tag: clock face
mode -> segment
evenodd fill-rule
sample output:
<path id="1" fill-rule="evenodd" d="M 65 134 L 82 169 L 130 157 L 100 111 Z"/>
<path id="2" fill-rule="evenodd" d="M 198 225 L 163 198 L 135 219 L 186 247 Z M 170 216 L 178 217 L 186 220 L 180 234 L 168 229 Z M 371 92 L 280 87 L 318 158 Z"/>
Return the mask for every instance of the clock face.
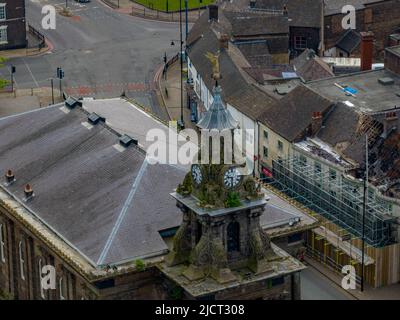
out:
<path id="1" fill-rule="evenodd" d="M 193 165 L 191 170 L 193 181 L 194 181 L 196 185 L 200 185 L 202 183 L 203 179 L 202 171 L 201 170 L 200 166 L 196 165 Z"/>
<path id="2" fill-rule="evenodd" d="M 234 188 L 238 186 L 241 180 L 241 176 L 239 170 L 236 168 L 229 168 L 224 174 L 223 178 L 225 187 L 230 189 Z"/>

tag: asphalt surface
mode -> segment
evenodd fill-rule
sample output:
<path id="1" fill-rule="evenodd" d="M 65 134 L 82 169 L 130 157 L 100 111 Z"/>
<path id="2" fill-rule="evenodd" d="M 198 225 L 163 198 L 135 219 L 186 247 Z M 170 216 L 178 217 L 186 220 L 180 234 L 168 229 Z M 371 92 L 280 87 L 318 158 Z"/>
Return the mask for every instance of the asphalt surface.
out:
<path id="1" fill-rule="evenodd" d="M 61 0 L 26 0 L 27 10 L 27 22 L 45 34 L 54 47 L 50 52 L 41 56 L 10 59 L 8 63 L 17 66 L 15 78 L 16 88 L 23 88 L 50 87 L 50 77 L 55 77 L 57 67 L 62 67 L 66 73 L 63 87 L 68 93 L 77 96 L 93 96 L 101 98 L 116 97 L 125 92 L 127 96 L 137 99 L 142 104 L 152 107 L 154 112 L 161 117 L 166 118 L 165 111 L 159 105 L 154 93 L 154 77 L 156 72 L 163 64 L 164 51 L 170 57 L 177 53 L 179 48 L 171 46 L 171 40 L 179 39 L 179 24 L 145 20 L 113 11 L 99 0 L 94 0 L 90 3 L 80 4 L 72 0 L 68 1 L 74 17 L 65 17 L 57 14 L 57 21 L 56 30 L 43 30 L 41 24 L 42 16 L 41 11 L 43 6 L 49 4 L 60 7 L 66 4 Z M 3 68 L 0 72 L 0 76 L 8 76 L 8 71 Z"/>
<path id="2" fill-rule="evenodd" d="M 319 272 L 312 267 L 309 267 L 301 272 L 301 296 L 302 300 L 350 300 L 354 299 L 352 296 L 345 292 L 345 290 L 341 288 Z"/>

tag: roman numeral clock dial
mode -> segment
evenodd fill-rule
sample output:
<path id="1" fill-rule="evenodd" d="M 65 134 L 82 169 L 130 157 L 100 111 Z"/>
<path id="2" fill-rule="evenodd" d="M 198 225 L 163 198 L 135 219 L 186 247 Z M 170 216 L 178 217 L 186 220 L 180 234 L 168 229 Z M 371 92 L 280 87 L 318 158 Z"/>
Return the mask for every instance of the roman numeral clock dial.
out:
<path id="1" fill-rule="evenodd" d="M 193 165 L 191 170 L 192 178 L 194 182 L 197 186 L 201 184 L 203 181 L 203 176 L 202 171 L 199 165 Z"/>
<path id="2" fill-rule="evenodd" d="M 228 189 L 232 189 L 236 187 L 240 184 L 242 178 L 238 169 L 236 168 L 229 168 L 229 169 L 225 171 L 223 178 L 224 186 Z"/>

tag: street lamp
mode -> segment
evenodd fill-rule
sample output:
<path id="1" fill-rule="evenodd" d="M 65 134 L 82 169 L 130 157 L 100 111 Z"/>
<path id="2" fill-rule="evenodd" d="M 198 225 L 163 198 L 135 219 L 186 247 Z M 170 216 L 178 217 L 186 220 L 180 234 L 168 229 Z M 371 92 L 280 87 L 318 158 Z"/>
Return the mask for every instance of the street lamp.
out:
<path id="1" fill-rule="evenodd" d="M 180 51 L 179 55 L 180 61 L 180 84 L 181 90 L 180 94 L 181 112 L 181 122 L 180 124 L 181 128 L 184 128 L 183 108 L 183 58 L 182 54 L 183 48 L 183 44 L 182 25 L 182 2 L 183 1 L 179 0 L 179 22 L 180 28 L 179 26 L 180 34 Z"/>

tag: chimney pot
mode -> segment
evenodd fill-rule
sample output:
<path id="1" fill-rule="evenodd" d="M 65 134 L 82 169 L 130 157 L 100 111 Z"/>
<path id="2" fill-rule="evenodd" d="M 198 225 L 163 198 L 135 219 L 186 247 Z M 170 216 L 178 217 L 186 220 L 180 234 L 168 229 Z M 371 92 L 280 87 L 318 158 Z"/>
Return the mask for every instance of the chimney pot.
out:
<path id="1" fill-rule="evenodd" d="M 208 6 L 209 12 L 209 21 L 211 21 L 213 20 L 218 22 L 219 18 L 218 13 L 219 15 L 218 9 L 218 5 L 212 4 Z"/>
<path id="2" fill-rule="evenodd" d="M 366 32 L 362 32 L 360 33 L 361 37 L 361 71 L 365 71 L 373 69 L 372 68 L 373 59 L 374 43 L 373 45 L 374 37 L 374 33 L 370 31 Z"/>
<path id="3" fill-rule="evenodd" d="M 15 180 L 15 176 L 12 170 L 10 169 L 8 169 L 5 176 L 6 178 L 7 183 L 10 184 L 14 182 Z"/>
<path id="4" fill-rule="evenodd" d="M 24 190 L 25 195 L 26 199 L 28 199 L 32 197 L 33 195 L 33 190 L 31 185 L 30 184 L 26 184 Z"/>
<path id="5" fill-rule="evenodd" d="M 311 135 L 314 136 L 321 128 L 323 119 L 322 112 L 317 111 L 319 112 L 314 112 L 312 113 L 311 130 Z"/>
<path id="6" fill-rule="evenodd" d="M 220 43 L 220 50 L 228 50 L 229 46 L 229 36 L 226 34 L 222 34 L 220 37 L 219 41 Z"/>

